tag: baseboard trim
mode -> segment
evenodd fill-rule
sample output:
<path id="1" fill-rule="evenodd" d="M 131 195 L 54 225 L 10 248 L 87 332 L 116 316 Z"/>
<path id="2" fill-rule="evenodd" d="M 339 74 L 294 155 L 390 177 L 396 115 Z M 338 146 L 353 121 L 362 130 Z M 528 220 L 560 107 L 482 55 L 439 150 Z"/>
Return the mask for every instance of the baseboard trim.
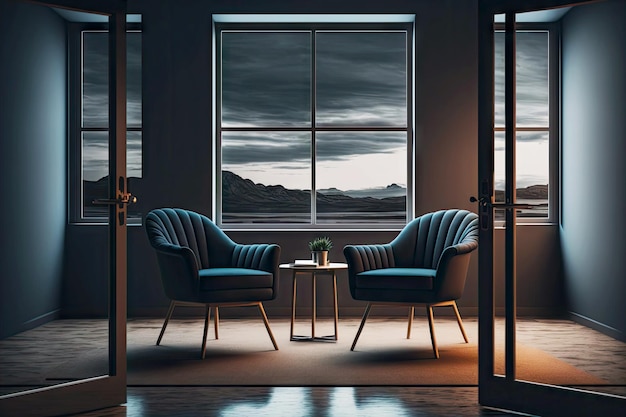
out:
<path id="1" fill-rule="evenodd" d="M 22 323 L 20 332 L 19 333 L 36 328 L 47 323 L 61 318 L 61 309 L 56 309 L 27 321 Z"/>
<path id="2" fill-rule="evenodd" d="M 577 323 L 590 328 L 615 339 L 626 343 L 626 335 L 621 331 L 612 327 L 577 313 L 569 311 L 569 315 L 571 320 Z"/>

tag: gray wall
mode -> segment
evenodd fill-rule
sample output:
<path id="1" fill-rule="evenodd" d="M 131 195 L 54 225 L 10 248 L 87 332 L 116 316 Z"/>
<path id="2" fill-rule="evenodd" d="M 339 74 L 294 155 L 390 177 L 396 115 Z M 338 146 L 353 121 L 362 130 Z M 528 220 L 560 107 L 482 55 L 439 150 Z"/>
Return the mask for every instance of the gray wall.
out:
<path id="1" fill-rule="evenodd" d="M 624 205 L 626 190 L 624 183 L 626 176 L 626 59 L 626 1 L 612 1 L 605 3 L 578 7 L 567 14 L 563 23 L 563 186 L 562 190 L 563 210 L 561 233 L 564 266 L 570 310 L 583 321 L 596 326 L 622 340 L 626 340 L 626 245 L 624 239 L 626 228 Z"/>
<path id="2" fill-rule="evenodd" d="M 56 314 L 61 307 L 61 288 L 67 205 L 66 207 L 66 44 L 64 23 L 55 13 L 47 9 L 3 0 L 0 4 L 0 246 L 0 338 L 32 327 Z"/>

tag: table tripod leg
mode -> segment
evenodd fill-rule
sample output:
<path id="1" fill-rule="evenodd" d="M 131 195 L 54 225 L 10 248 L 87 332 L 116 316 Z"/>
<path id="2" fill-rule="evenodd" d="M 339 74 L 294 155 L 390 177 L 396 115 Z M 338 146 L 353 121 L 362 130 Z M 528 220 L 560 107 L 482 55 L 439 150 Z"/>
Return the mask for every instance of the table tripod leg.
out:
<path id="1" fill-rule="evenodd" d="M 293 340 L 294 330 L 294 325 L 296 313 L 296 287 L 297 283 L 296 278 L 296 271 L 293 271 L 292 280 L 293 285 L 292 304 L 292 314 L 291 318 L 290 335 L 290 340 Z"/>
<path id="2" fill-rule="evenodd" d="M 313 271 L 312 276 L 312 324 L 312 330 L 311 335 L 312 339 L 315 339 L 315 333 L 316 311 L 316 275 Z"/>
<path id="3" fill-rule="evenodd" d="M 337 290 L 337 284 L 336 273 L 333 272 L 333 280 L 334 312 L 334 324 L 335 336 L 335 340 L 338 340 L 338 311 Z"/>

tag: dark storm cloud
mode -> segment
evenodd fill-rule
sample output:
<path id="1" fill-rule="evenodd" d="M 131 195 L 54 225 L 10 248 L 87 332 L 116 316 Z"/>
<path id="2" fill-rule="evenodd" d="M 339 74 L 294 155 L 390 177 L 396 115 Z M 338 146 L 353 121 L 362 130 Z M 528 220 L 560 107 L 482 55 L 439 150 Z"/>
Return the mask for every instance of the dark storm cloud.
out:
<path id="1" fill-rule="evenodd" d="M 311 150 L 310 145 L 310 133 L 306 132 L 224 132 L 222 136 L 222 163 L 229 164 L 264 163 L 277 163 L 305 161 L 310 161 Z"/>
<path id="2" fill-rule="evenodd" d="M 318 122 L 322 125 L 357 125 L 402 126 L 406 125 L 406 34 L 401 32 L 391 33 L 359 33 L 319 33 L 317 39 L 317 84 Z"/>
<path id="3" fill-rule="evenodd" d="M 406 33 L 360 33 L 319 33 L 317 37 L 316 63 L 317 83 L 316 92 L 318 125 L 369 126 L 404 126 L 406 122 Z M 224 126 L 310 126 L 311 76 L 311 65 L 310 34 L 305 32 L 291 33 L 225 32 L 222 39 L 222 69 L 223 73 L 222 94 L 223 113 L 222 118 Z"/>
<path id="4" fill-rule="evenodd" d="M 137 32 L 131 32 L 127 34 L 127 122 L 128 126 L 141 126 L 142 120 L 142 77 L 141 73 L 142 67 L 141 63 L 142 55 L 141 33 Z"/>
<path id="5" fill-rule="evenodd" d="M 222 118 L 224 126 L 301 126 L 310 121 L 310 34 L 302 32 L 286 33 L 224 32 L 222 38 Z"/>
<path id="6" fill-rule="evenodd" d="M 548 32 L 517 32 L 516 37 L 516 67 L 517 123 L 521 126 L 548 126 L 548 100 L 549 96 L 548 71 Z M 495 123 L 499 126 L 504 125 L 504 34 L 499 32 L 495 34 L 495 97 L 496 101 L 495 112 Z"/>
<path id="7" fill-rule="evenodd" d="M 524 143 L 540 142 L 544 142 L 548 141 L 549 133 L 545 131 L 535 132 L 522 132 L 518 131 L 516 137 L 517 143 L 526 142 Z M 505 145 L 505 132 L 497 132 L 494 137 L 495 139 L 495 145 L 494 149 L 496 152 L 500 151 L 504 152 L 506 148 Z"/>
<path id="8" fill-rule="evenodd" d="M 352 156 L 361 155 L 392 153 L 398 150 L 399 148 L 406 149 L 406 134 L 403 132 L 330 132 L 321 132 L 318 134 L 317 149 L 317 156 L 319 160 L 341 160 L 348 159 Z"/>
<path id="9" fill-rule="evenodd" d="M 107 127 L 108 121 L 108 38 L 106 32 L 84 32 L 83 37 L 84 44 L 83 55 L 83 127 Z M 141 34 L 137 32 L 132 32 L 127 34 L 127 125 L 132 126 L 141 126 Z"/>
<path id="10" fill-rule="evenodd" d="M 295 133 L 275 132 L 234 133 L 230 132 L 224 134 L 222 145 L 222 159 L 224 164 L 273 163 L 297 162 L 310 163 L 311 155 L 311 144 L 308 133 L 300 133 L 298 138 Z M 317 160 L 345 160 L 353 156 L 375 154 L 391 153 L 400 148 L 406 149 L 406 134 L 402 132 L 318 132 L 316 143 Z"/>
<path id="11" fill-rule="evenodd" d="M 310 144 L 294 143 L 289 146 L 278 148 L 269 147 L 260 144 L 243 146 L 224 146 L 222 152 L 222 159 L 224 164 L 268 163 L 267 162 L 273 163 L 296 162 L 300 161 L 309 163 L 310 159 Z"/>

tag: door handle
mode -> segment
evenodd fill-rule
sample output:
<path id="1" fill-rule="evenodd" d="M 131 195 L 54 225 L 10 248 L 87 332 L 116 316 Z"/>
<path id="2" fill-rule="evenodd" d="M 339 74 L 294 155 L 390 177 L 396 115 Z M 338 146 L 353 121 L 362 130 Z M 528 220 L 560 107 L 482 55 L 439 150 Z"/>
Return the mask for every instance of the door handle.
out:
<path id="1" fill-rule="evenodd" d="M 516 209 L 514 208 L 523 209 L 531 209 L 535 206 L 530 204 L 515 203 L 493 202 L 488 201 L 484 198 L 478 199 L 472 195 L 470 198 L 470 202 L 477 202 L 483 207 L 488 207 L 496 209 Z"/>
<path id="2" fill-rule="evenodd" d="M 129 193 L 120 193 L 117 199 L 96 199 L 91 201 L 95 205 L 118 205 L 119 210 L 123 209 L 125 204 L 131 204 L 137 202 L 137 198 Z M 118 222 L 120 226 L 123 226 L 125 222 L 125 211 L 118 211 Z"/>
<path id="3" fill-rule="evenodd" d="M 95 205 L 113 205 L 120 204 L 118 205 L 128 204 L 132 204 L 137 202 L 137 197 L 129 193 L 122 193 L 115 199 L 96 199 L 91 202 Z"/>
<path id="4" fill-rule="evenodd" d="M 491 201 L 484 197 L 479 199 L 473 196 L 471 196 L 469 200 L 473 203 L 479 202 L 479 211 L 481 230 L 488 230 L 489 226 L 490 216 L 492 212 L 491 205 Z"/>
<path id="5" fill-rule="evenodd" d="M 491 206 L 496 209 L 532 209 L 533 205 L 518 203 L 491 203 Z"/>
<path id="6" fill-rule="evenodd" d="M 469 200 L 469 201 L 473 203 L 477 202 L 482 206 L 489 204 L 487 200 L 488 199 L 483 198 L 477 199 L 476 197 L 472 196 L 471 196 Z"/>

